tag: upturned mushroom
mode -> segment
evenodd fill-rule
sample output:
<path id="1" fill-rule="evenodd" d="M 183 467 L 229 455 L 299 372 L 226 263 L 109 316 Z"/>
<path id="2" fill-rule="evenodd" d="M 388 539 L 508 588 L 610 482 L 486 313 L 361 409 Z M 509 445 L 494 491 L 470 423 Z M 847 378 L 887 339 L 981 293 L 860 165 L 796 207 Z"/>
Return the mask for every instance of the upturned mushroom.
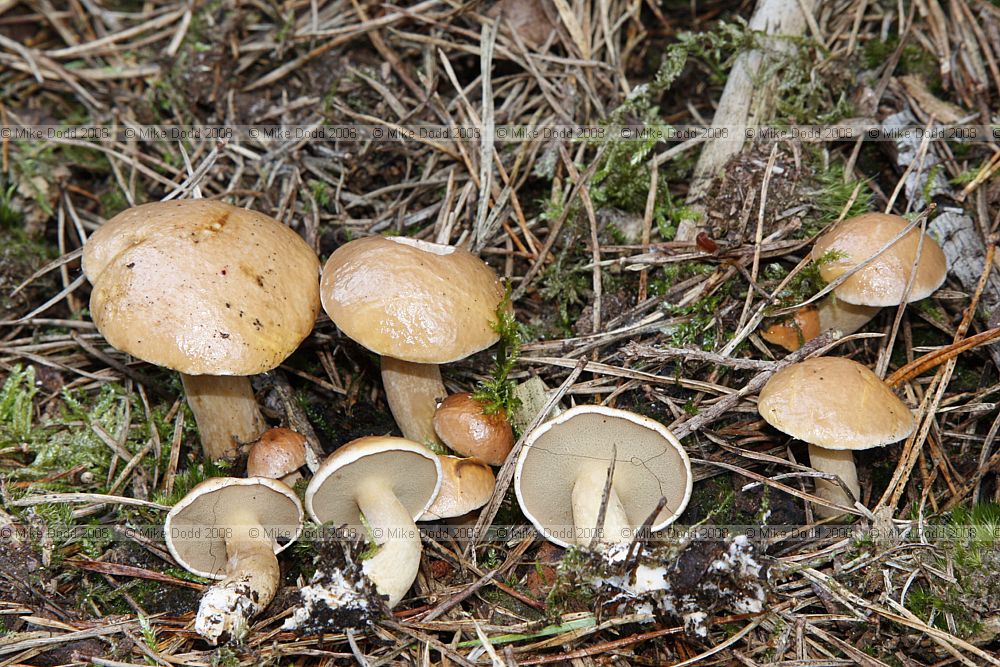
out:
<path id="1" fill-rule="evenodd" d="M 302 529 L 303 511 L 297 496 L 282 482 L 263 478 L 211 478 L 195 486 L 167 515 L 164 527 L 166 546 L 178 565 L 195 574 L 220 581 L 207 589 L 201 600 L 195 623 L 195 631 L 214 645 L 224 636 L 237 641 L 245 635 L 250 620 L 268 606 L 280 585 L 280 569 L 276 555 L 292 544 L 298 537 Z"/>
<path id="2" fill-rule="evenodd" d="M 102 225 L 86 242 L 82 260 L 84 273 L 93 285 L 89 308 L 95 325 L 111 346 L 148 362 L 180 372 L 188 401 L 197 422 L 206 459 L 234 458 L 238 444 L 255 440 L 266 427 L 247 376 L 271 370 L 293 352 L 312 329 L 319 310 L 318 259 L 310 247 L 290 228 L 263 214 L 216 201 L 188 200 L 150 203 L 125 210 Z"/>
<path id="3" fill-rule="evenodd" d="M 914 302 L 928 297 L 941 286 L 947 276 L 947 263 L 943 252 L 936 242 L 917 228 L 912 228 L 883 253 L 848 278 L 810 312 L 795 313 L 794 322 L 773 324 L 763 335 L 769 341 L 791 350 L 797 349 L 805 342 L 825 331 L 838 330 L 845 334 L 856 332 L 875 316 L 881 308 L 902 303 L 914 266 L 916 271 L 907 302 Z M 905 229 L 910 222 L 900 216 L 880 213 L 867 213 L 843 221 L 817 240 L 811 252 L 811 259 L 816 263 L 821 277 L 829 283 L 866 261 Z"/>
<path id="4" fill-rule="evenodd" d="M 512 428 L 503 409 L 491 414 L 485 414 L 481 403 L 468 393 L 452 394 L 439 404 L 433 418 L 433 427 L 440 439 L 452 450 L 464 456 L 477 458 L 489 465 L 496 466 L 502 465 L 515 444 Z"/>
<path id="5" fill-rule="evenodd" d="M 306 510 L 317 523 L 360 530 L 364 518 L 378 549 L 377 553 L 363 562 L 362 570 L 380 594 L 386 596 L 390 608 L 398 604 L 413 583 L 419 567 L 421 543 L 415 521 L 431 506 L 441 487 L 441 465 L 438 458 L 423 445 L 398 437 L 364 437 L 344 445 L 327 458 L 316 471 L 306 490 L 305 497 Z"/>
<path id="6" fill-rule="evenodd" d="M 420 519 L 426 521 L 461 517 L 484 506 L 492 496 L 496 482 L 492 469 L 482 461 L 474 458 L 463 458 L 451 456 L 438 456 L 442 471 L 442 481 L 439 493 L 433 503 Z"/>
<path id="7" fill-rule="evenodd" d="M 495 344 L 500 335 L 491 327 L 505 292 L 493 269 L 464 249 L 401 237 L 367 237 L 342 245 L 330 257 L 322 272 L 321 297 L 324 310 L 345 335 L 381 356 L 383 384 L 391 411 L 405 438 L 421 443 L 438 442 L 432 423 L 437 401 L 447 396 L 438 365 L 454 362 Z"/>
<path id="8" fill-rule="evenodd" d="M 850 507 L 861 497 L 853 451 L 883 446 L 905 438 L 913 431 L 915 424 L 912 414 L 905 404 L 868 368 L 853 360 L 837 357 L 817 357 L 787 366 L 774 374 L 760 392 L 758 400 L 758 411 L 767 422 L 784 433 L 809 444 L 810 465 L 818 471 L 835 475 L 851 490 L 852 499 L 837 482 L 819 478 L 815 480 L 817 496 L 836 504 Z M 815 512 L 822 517 L 839 516 L 841 512 L 819 505 Z"/>
<path id="9" fill-rule="evenodd" d="M 247 476 L 277 479 L 292 487 L 302 476 L 299 471 L 306 463 L 306 441 L 302 435 L 290 429 L 275 427 L 266 431 L 251 445 L 247 462 Z"/>
<path id="10" fill-rule="evenodd" d="M 627 411 L 600 406 L 587 405 L 572 408 L 540 426 L 528 435 L 518 458 L 514 479 L 515 490 L 521 509 L 543 537 L 564 548 L 574 545 L 595 547 L 599 543 L 610 544 L 632 540 L 663 497 L 665 503 L 652 522 L 650 530 L 660 530 L 676 520 L 688 503 L 693 485 L 690 462 L 684 448 L 668 429 L 656 421 Z M 614 468 L 602 526 L 597 525 L 607 478 L 613 462 Z"/>

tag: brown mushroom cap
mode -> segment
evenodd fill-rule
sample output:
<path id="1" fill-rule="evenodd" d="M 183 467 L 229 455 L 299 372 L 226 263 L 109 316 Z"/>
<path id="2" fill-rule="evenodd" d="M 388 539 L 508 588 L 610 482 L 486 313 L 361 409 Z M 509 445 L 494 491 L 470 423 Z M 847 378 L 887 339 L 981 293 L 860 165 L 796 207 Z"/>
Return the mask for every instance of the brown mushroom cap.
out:
<path id="1" fill-rule="evenodd" d="M 674 521 L 686 507 L 692 491 L 693 480 L 688 456 L 676 437 L 663 425 L 653 420 L 627 411 L 592 405 L 573 407 L 540 426 L 528 435 L 519 456 L 515 473 L 515 489 L 520 505 L 526 516 L 548 539 L 562 546 L 569 546 L 575 542 L 553 537 L 574 525 L 571 497 L 578 473 L 595 462 L 610 464 L 613 447 L 617 452 L 614 474 L 614 488 L 631 524 L 639 528 L 655 509 L 662 495 L 667 501 L 651 525 L 651 530 L 659 530 Z"/>
<path id="2" fill-rule="evenodd" d="M 228 558 L 226 544 L 227 528 L 248 523 L 260 524 L 265 534 L 283 538 L 273 540 L 274 553 L 280 553 L 297 539 L 302 529 L 303 511 L 301 503 L 292 490 L 279 481 L 262 478 L 224 478 L 209 478 L 194 487 L 167 515 L 164 525 L 165 543 L 177 563 L 192 573 L 214 579 L 224 579 Z"/>
<path id="3" fill-rule="evenodd" d="M 290 474 L 305 465 L 305 439 L 301 434 L 286 428 L 277 427 L 266 430 L 250 448 L 247 464 L 247 475 L 253 477 L 263 477 L 278 479 Z"/>
<path id="4" fill-rule="evenodd" d="M 807 306 L 795 312 L 793 316 L 775 323 L 761 332 L 761 337 L 766 341 L 790 351 L 794 351 L 800 348 L 803 343 L 817 337 L 820 332 L 820 321 L 818 310 L 815 306 Z"/>
<path id="5" fill-rule="evenodd" d="M 421 519 L 429 520 L 458 517 L 484 506 L 491 498 L 496 482 L 492 469 L 486 463 L 474 458 L 462 458 L 451 456 L 438 456 L 442 469 L 442 484 L 437 497 Z"/>
<path id="6" fill-rule="evenodd" d="M 908 301 L 917 301 L 930 295 L 944 282 L 947 272 L 946 258 L 939 245 L 925 233 L 918 263 L 917 252 L 921 232 L 916 226 L 882 254 L 835 289 L 836 296 L 846 302 L 858 305 L 882 307 L 900 305 L 913 267 L 917 263 L 917 271 Z M 867 213 L 844 221 L 816 241 L 810 256 L 817 261 L 832 250 L 836 255 L 818 267 L 823 280 L 831 282 L 872 255 L 904 229 L 910 223 L 900 216 L 878 213 Z"/>
<path id="7" fill-rule="evenodd" d="M 482 404 L 467 393 L 449 395 L 438 407 L 433 418 L 433 425 L 436 433 L 449 448 L 464 456 L 478 458 L 489 465 L 498 466 L 502 464 L 513 447 L 514 441 L 513 431 L 504 411 L 488 415 L 483 413 Z"/>
<path id="8" fill-rule="evenodd" d="M 93 321 L 111 345 L 140 359 L 191 375 L 250 375 L 272 369 L 288 356 L 311 331 L 320 306 L 317 279 L 320 263 L 311 248 L 290 228 L 265 215 L 216 201 L 185 200 L 151 203 L 128 209 L 105 223 L 88 239 L 83 252 L 83 269 L 93 286 L 90 304 Z"/>
<path id="9" fill-rule="evenodd" d="M 311 517 L 319 523 L 337 526 L 358 524 L 361 512 L 356 499 L 361 488 L 371 480 L 384 484 L 392 490 L 398 500 L 415 520 L 431 505 L 441 486 L 441 466 L 438 458 L 424 446 L 403 438 L 383 436 L 361 437 L 344 445 L 328 457 L 316 471 L 306 491 L 305 500 L 306 509 Z"/>
<path id="10" fill-rule="evenodd" d="M 779 430 L 798 439 L 827 449 L 842 450 L 862 450 L 895 442 L 908 436 L 915 427 L 912 413 L 870 369 L 852 360 L 839 357 L 817 357 L 787 366 L 773 375 L 759 394 L 758 411 L 767 422 Z"/>
<path id="11" fill-rule="evenodd" d="M 324 267 L 321 283 L 321 296 L 324 309 L 342 332 L 377 354 L 417 363 L 441 364 L 456 361 L 488 347 L 499 339 L 491 326 L 505 291 L 492 269 L 466 250 L 402 237 L 368 237 L 347 243 L 333 253 Z"/>

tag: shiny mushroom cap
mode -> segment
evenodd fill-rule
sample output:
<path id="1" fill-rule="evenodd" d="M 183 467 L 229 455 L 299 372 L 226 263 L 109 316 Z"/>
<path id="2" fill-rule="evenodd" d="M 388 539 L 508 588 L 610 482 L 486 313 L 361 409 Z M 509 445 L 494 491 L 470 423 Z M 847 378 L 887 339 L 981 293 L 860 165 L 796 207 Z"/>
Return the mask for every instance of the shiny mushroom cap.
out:
<path id="1" fill-rule="evenodd" d="M 463 458 L 451 456 L 439 456 L 442 470 L 442 484 L 437 497 L 421 519 L 428 520 L 459 517 L 482 507 L 490 500 L 495 487 L 496 481 L 492 469 L 482 461 L 474 458 Z"/>
<path id="2" fill-rule="evenodd" d="M 274 368 L 291 353 L 311 331 L 319 308 L 318 276 L 320 263 L 311 248 L 291 229 L 266 215 L 217 201 L 183 200 L 151 203 L 127 209 L 102 225 L 86 242 L 82 260 L 84 272 L 94 287 L 89 305 L 95 325 L 111 345 L 142 360 L 192 375 L 251 375 Z"/>
<path id="3" fill-rule="evenodd" d="M 433 418 L 433 425 L 436 433 L 449 448 L 463 456 L 476 457 L 489 465 L 498 466 L 504 462 L 514 445 L 513 430 L 503 410 L 489 415 L 483 413 L 483 405 L 468 393 L 461 393 L 448 396 L 438 407 Z"/>
<path id="4" fill-rule="evenodd" d="M 834 450 L 861 450 L 885 445 L 905 438 L 913 431 L 915 424 L 912 413 L 872 371 L 858 362 L 840 357 L 817 357 L 787 366 L 773 375 L 759 394 L 758 411 L 767 422 L 779 430 L 807 443 Z"/>
<path id="5" fill-rule="evenodd" d="M 224 579 L 228 559 L 226 543 L 227 529 L 240 525 L 259 525 L 267 536 L 274 536 L 273 545 L 274 553 L 280 553 L 298 538 L 302 528 L 303 516 L 302 505 L 293 491 L 279 481 L 263 478 L 223 478 L 209 478 L 198 484 L 169 511 L 164 524 L 165 541 L 169 551 L 180 566 L 197 575 L 214 579 Z"/>
<path id="6" fill-rule="evenodd" d="M 944 282 L 947 272 L 946 258 L 939 245 L 925 233 L 919 259 L 917 253 L 922 233 L 918 226 L 908 232 L 891 247 L 835 289 L 836 296 L 846 302 L 858 305 L 883 307 L 899 305 L 902 301 L 912 269 L 916 263 L 917 271 L 908 301 L 917 301 L 930 295 Z M 813 261 L 825 260 L 818 266 L 822 278 L 829 282 L 863 262 L 896 236 L 910 223 L 900 216 L 878 213 L 868 213 L 845 220 L 817 240 L 811 253 Z"/>
<path id="7" fill-rule="evenodd" d="M 416 363 L 441 364 L 459 360 L 494 344 L 499 338 L 491 326 L 504 293 L 502 285 L 492 269 L 465 249 L 400 237 L 376 237 L 353 240 L 334 251 L 323 269 L 321 291 L 322 307 L 343 333 L 377 354 Z"/>
<path id="8" fill-rule="evenodd" d="M 306 463 L 305 439 L 301 434 L 286 428 L 276 427 L 266 430 L 250 448 L 247 464 L 247 475 L 253 477 L 264 477 L 274 479 L 279 479 L 294 472 Z"/>
<path id="9" fill-rule="evenodd" d="M 550 541 L 565 547 L 574 545 L 574 538 L 558 537 L 574 525 L 571 497 L 578 475 L 596 462 L 610 465 L 612 450 L 617 449 L 613 485 L 631 526 L 636 529 L 643 525 L 662 497 L 667 501 L 652 523 L 651 530 L 659 530 L 676 520 L 688 503 L 692 491 L 693 479 L 688 456 L 677 438 L 659 422 L 630 412 L 601 406 L 586 405 L 572 408 L 540 426 L 528 435 L 518 458 L 514 481 L 517 497 L 524 514 Z"/>
<path id="10" fill-rule="evenodd" d="M 357 526 L 361 512 L 357 502 L 358 495 L 364 487 L 374 481 L 391 490 L 412 518 L 417 519 L 427 510 L 439 492 L 441 484 L 441 465 L 437 457 L 424 446 L 403 438 L 384 436 L 371 436 L 357 439 L 341 447 L 328 457 L 316 471 L 305 492 L 305 505 L 308 513 L 317 523 L 338 526 Z"/>

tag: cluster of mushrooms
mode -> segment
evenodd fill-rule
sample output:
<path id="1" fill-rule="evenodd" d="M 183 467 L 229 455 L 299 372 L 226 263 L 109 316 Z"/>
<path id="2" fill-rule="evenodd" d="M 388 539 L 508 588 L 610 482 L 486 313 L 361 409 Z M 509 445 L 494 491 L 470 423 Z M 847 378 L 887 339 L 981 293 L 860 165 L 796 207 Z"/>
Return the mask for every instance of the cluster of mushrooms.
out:
<path id="1" fill-rule="evenodd" d="M 415 521 L 458 517 L 484 506 L 495 492 L 494 470 L 511 456 L 515 438 L 505 413 L 489 414 L 470 394 L 447 395 L 439 368 L 492 346 L 499 338 L 492 325 L 505 292 L 493 269 L 464 249 L 400 237 L 368 237 L 346 243 L 332 254 L 323 269 L 313 250 L 289 227 L 263 214 L 208 199 L 151 203 L 124 211 L 97 230 L 84 246 L 83 269 L 93 288 L 90 305 L 94 322 L 109 344 L 139 359 L 180 372 L 207 460 L 234 459 L 249 448 L 247 477 L 212 478 L 197 485 L 166 515 L 165 543 L 178 565 L 217 582 L 203 594 L 194 628 L 210 642 L 244 636 L 251 620 L 273 600 L 281 579 L 277 556 L 300 536 L 306 514 L 319 525 L 361 527 L 378 549 L 360 564 L 364 582 L 325 573 L 323 581 L 340 581 L 341 591 L 313 587 L 304 604 L 366 605 L 361 589 L 370 585 L 390 609 L 404 597 L 417 575 L 422 545 Z M 591 404 L 568 409 L 522 437 L 513 480 L 521 509 L 543 537 L 559 545 L 601 551 L 632 541 L 641 526 L 658 531 L 678 518 L 689 501 L 693 481 L 689 459 L 678 439 L 662 423 L 625 411 Z M 869 369 L 844 358 L 813 358 L 778 371 L 760 394 L 759 411 L 774 427 L 809 443 L 818 494 L 828 515 L 859 499 L 851 451 L 896 442 L 914 429 L 910 411 Z M 321 307 L 342 333 L 381 357 L 383 388 L 403 437 L 375 435 L 351 441 L 319 463 L 300 434 L 281 428 L 267 429 L 248 377 L 276 368 L 310 334 Z M 847 220 L 817 242 L 814 257 L 835 251 L 821 269 L 828 281 L 866 261 L 823 305 L 765 333 L 790 349 L 827 327 L 848 328 L 840 313 L 851 312 L 851 327 L 880 307 L 925 297 L 944 281 L 945 263 L 939 247 L 919 230 L 900 235 L 907 222 L 895 216 L 869 215 Z M 293 488 L 307 467 L 310 475 L 302 500 Z M 436 455 L 428 445 L 443 443 L 459 456 Z M 896 234 L 901 239 L 873 260 L 869 257 Z M 290 620 L 292 628 L 312 611 L 299 609 Z"/>

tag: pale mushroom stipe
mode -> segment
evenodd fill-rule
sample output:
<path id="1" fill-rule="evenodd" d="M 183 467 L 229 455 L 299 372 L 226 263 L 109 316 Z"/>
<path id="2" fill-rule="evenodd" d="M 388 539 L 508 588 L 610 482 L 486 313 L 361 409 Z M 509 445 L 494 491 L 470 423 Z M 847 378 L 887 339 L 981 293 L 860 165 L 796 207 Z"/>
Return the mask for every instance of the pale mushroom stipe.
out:
<path id="1" fill-rule="evenodd" d="M 292 229 L 261 213 L 210 200 L 182 200 L 144 204 L 124 211 L 106 222 L 88 238 L 83 251 L 83 270 L 93 286 L 90 302 L 91 317 L 100 332 L 112 346 L 139 359 L 181 372 L 187 399 L 196 419 L 206 459 L 235 458 L 238 444 L 255 440 L 266 427 L 247 376 L 273 369 L 292 353 L 311 331 L 319 309 L 319 261 L 312 249 Z"/>

